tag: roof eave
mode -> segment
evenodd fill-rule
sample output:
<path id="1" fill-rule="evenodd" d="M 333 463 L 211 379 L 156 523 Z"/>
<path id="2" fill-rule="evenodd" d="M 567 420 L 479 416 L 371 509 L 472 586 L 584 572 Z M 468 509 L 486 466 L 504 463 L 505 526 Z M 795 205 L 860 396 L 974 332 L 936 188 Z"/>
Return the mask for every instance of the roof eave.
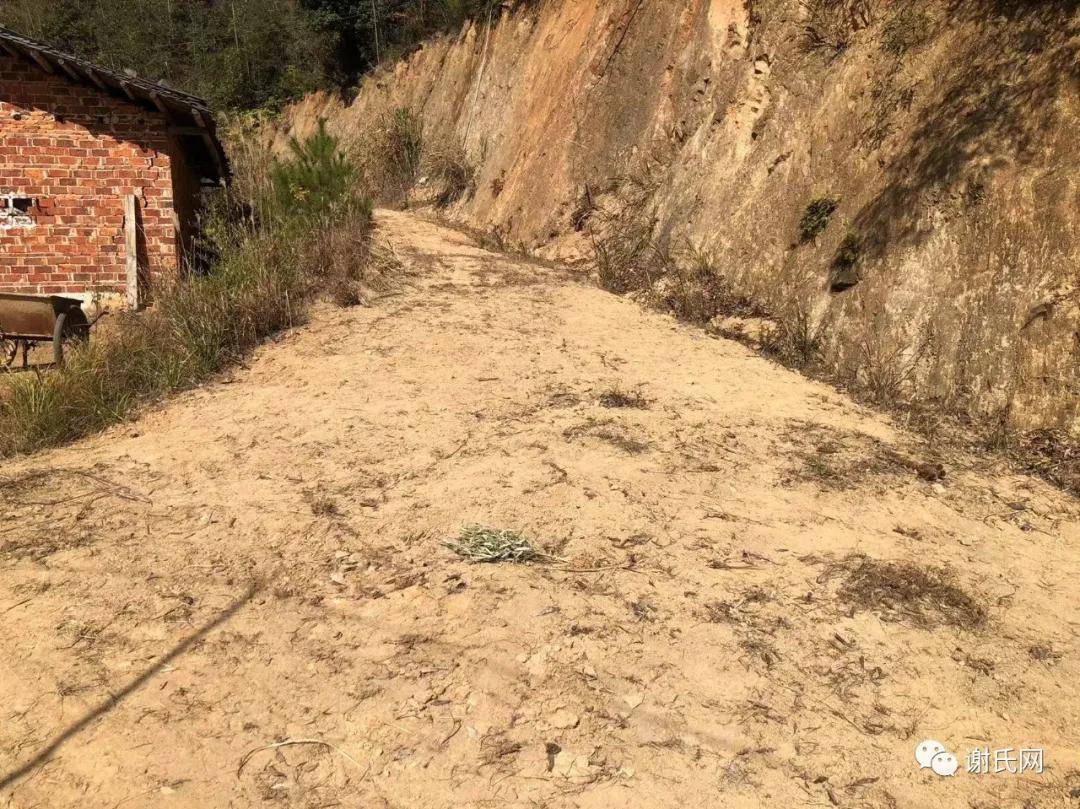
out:
<path id="1" fill-rule="evenodd" d="M 217 134 L 211 110 L 204 99 L 132 76 L 128 76 L 56 50 L 48 45 L 36 42 L 0 26 L 0 48 L 13 56 L 30 62 L 43 71 L 86 85 L 123 100 L 163 114 L 171 126 L 191 126 L 199 130 L 199 138 L 216 173 L 215 181 L 226 182 L 230 179 L 230 170 L 226 154 Z"/>

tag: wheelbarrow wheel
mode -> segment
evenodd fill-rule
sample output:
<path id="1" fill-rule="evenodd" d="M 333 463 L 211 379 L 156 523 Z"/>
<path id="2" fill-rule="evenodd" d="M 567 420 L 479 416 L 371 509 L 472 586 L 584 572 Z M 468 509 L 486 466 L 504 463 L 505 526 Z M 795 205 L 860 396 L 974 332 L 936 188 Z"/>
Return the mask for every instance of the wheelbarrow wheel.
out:
<path id="1" fill-rule="evenodd" d="M 54 331 L 53 339 L 54 361 L 57 366 L 61 366 L 64 361 L 65 351 L 86 343 L 89 339 L 89 327 L 84 324 L 69 323 L 68 313 L 62 312 L 57 316 Z"/>
<path id="2" fill-rule="evenodd" d="M 8 339 L 0 339 L 0 367 L 5 368 L 10 368 L 14 361 L 18 353 L 19 345 L 18 340 Z"/>

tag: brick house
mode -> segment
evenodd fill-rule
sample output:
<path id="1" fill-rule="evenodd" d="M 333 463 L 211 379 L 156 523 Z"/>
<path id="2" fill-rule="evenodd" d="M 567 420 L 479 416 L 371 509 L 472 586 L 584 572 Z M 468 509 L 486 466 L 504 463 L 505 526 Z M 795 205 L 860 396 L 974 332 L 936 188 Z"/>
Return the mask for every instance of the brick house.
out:
<path id="1" fill-rule="evenodd" d="M 123 301 L 132 306 L 148 299 L 157 278 L 177 273 L 189 254 L 203 187 L 226 182 L 229 169 L 207 104 L 197 97 L 88 63 L 0 27 L 0 293 L 66 294 L 107 304 Z"/>

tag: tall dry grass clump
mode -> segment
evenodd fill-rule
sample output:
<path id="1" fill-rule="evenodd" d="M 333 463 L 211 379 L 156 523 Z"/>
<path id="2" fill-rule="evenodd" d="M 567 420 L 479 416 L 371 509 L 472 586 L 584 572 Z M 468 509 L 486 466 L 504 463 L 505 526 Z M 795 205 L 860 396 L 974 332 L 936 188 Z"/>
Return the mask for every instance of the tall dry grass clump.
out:
<path id="1" fill-rule="evenodd" d="M 353 135 L 348 153 L 355 164 L 364 187 L 376 189 L 377 202 L 386 205 L 400 205 L 406 202 L 408 194 L 419 177 L 423 166 L 425 139 L 423 120 L 416 112 L 403 107 L 384 110 L 373 116 L 370 123 Z"/>
<path id="2" fill-rule="evenodd" d="M 717 267 L 712 257 L 686 240 L 656 233 L 657 220 L 652 202 L 661 183 L 655 169 L 647 165 L 615 180 L 612 184 L 620 193 L 603 206 L 597 205 L 590 188 L 586 188 L 571 218 L 575 229 L 587 231 L 592 242 L 594 270 L 601 287 L 618 294 L 635 293 L 639 299 L 670 312 L 682 320 L 704 325 L 715 318 L 735 315 L 753 317 L 764 316 L 764 311 Z"/>
<path id="3" fill-rule="evenodd" d="M 424 119 L 419 111 L 404 106 L 377 106 L 368 110 L 361 123 L 347 134 L 348 153 L 355 166 L 362 185 L 375 190 L 375 198 L 379 205 L 402 208 L 414 203 L 442 208 L 474 194 L 477 171 L 460 137 L 450 133 L 430 133 L 425 127 Z"/>
<path id="4" fill-rule="evenodd" d="M 445 207 L 474 193 L 476 171 L 469 159 L 464 144 L 460 139 L 451 138 L 438 145 L 433 145 L 424 151 L 423 170 L 425 176 L 435 189 L 434 203 L 436 207 Z"/>
<path id="5" fill-rule="evenodd" d="M 357 302 L 363 282 L 369 281 L 371 201 L 357 190 L 357 171 L 322 125 L 304 142 L 293 141 L 287 157 L 271 160 L 256 131 L 240 131 L 233 154 L 237 177 L 234 191 L 223 192 L 206 213 L 198 250 L 208 263 L 205 271 L 191 271 L 155 292 L 155 304 L 147 311 L 120 313 L 106 337 L 74 352 L 61 370 L 11 375 L 0 394 L 0 455 L 29 452 L 70 441 L 123 420 L 139 405 L 193 385 L 244 356 L 264 338 L 303 319 L 306 304 L 324 288 L 336 299 Z"/>

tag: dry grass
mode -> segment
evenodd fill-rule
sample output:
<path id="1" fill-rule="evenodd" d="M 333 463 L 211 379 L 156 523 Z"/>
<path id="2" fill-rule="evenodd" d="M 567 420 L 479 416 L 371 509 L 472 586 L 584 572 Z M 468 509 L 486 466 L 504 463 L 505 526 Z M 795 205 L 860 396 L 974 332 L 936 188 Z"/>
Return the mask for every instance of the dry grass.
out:
<path id="1" fill-rule="evenodd" d="M 629 454 L 642 454 L 650 448 L 650 443 L 641 441 L 629 434 L 625 426 L 617 424 L 610 420 L 599 421 L 589 418 L 583 423 L 569 427 L 563 431 L 564 437 L 570 440 L 583 436 L 590 436 L 604 441 Z"/>
<path id="2" fill-rule="evenodd" d="M 350 138 L 349 154 L 357 166 L 363 186 L 370 189 L 380 204 L 391 206 L 407 206 L 410 194 L 419 181 L 434 188 L 433 204 L 437 207 L 444 207 L 475 193 L 476 171 L 461 140 L 455 137 L 429 138 L 421 113 L 405 107 L 387 108 L 372 116 L 369 122 Z"/>
<path id="3" fill-rule="evenodd" d="M 1044 429 L 1020 434 L 1007 433 L 1003 440 L 1005 452 L 1020 467 L 1067 491 L 1080 496 L 1080 441 L 1071 437 L 1063 430 Z"/>
<path id="4" fill-rule="evenodd" d="M 650 602 L 644 599 L 640 599 L 630 604 L 630 609 L 635 618 L 640 622 L 652 622 L 656 620 L 657 616 L 657 607 Z"/>
<path id="5" fill-rule="evenodd" d="M 642 290 L 651 304 L 670 312 L 683 321 L 704 325 L 714 318 L 736 315 L 757 317 L 765 313 L 749 296 L 739 292 L 717 268 L 708 254 L 686 243 L 674 244 L 652 240 L 651 233 L 640 219 L 632 219 L 606 232 L 603 237 L 594 237 L 594 265 L 602 287 L 619 294 Z"/>
<path id="6" fill-rule="evenodd" d="M 820 424 L 796 419 L 789 422 L 786 436 L 797 448 L 793 455 L 794 465 L 784 479 L 785 483 L 809 481 L 826 490 L 840 491 L 858 488 L 877 478 L 919 475 L 922 479 L 935 480 L 945 476 L 944 466 L 931 460 L 922 462 L 907 457 L 886 444 L 864 433 L 841 431 L 827 428 Z"/>
<path id="7" fill-rule="evenodd" d="M 592 191 L 587 184 L 583 189 L 574 210 L 571 213 L 571 224 L 575 232 L 581 232 L 585 230 L 588 225 L 590 220 L 597 209 L 597 205 L 593 198 Z"/>
<path id="8" fill-rule="evenodd" d="M 377 295 L 395 288 L 405 273 L 404 265 L 390 246 L 376 243 L 367 234 L 354 229 L 340 228 L 327 233 L 327 238 L 314 248 L 312 260 L 321 270 L 324 280 L 323 285 L 330 299 L 339 306 L 348 307 L 367 304 Z"/>
<path id="9" fill-rule="evenodd" d="M 444 207 L 469 196 L 475 192 L 475 169 L 469 159 L 463 144 L 459 140 L 449 139 L 438 145 L 432 145 L 427 148 L 423 160 L 423 173 L 435 186 L 437 190 L 435 201 L 436 207 Z"/>
<path id="10" fill-rule="evenodd" d="M 317 494 L 309 496 L 309 504 L 312 514 L 316 516 L 332 517 L 341 515 L 341 511 L 335 500 L 327 495 L 323 494 Z"/>
<path id="11" fill-rule="evenodd" d="M 616 387 L 600 393 L 599 400 L 600 405 L 607 408 L 630 409 L 648 409 L 648 402 L 640 393 L 634 392 L 626 392 Z"/>
<path id="12" fill-rule="evenodd" d="M 349 145 L 349 155 L 357 166 L 362 185 L 371 190 L 377 202 L 387 205 L 403 205 L 423 168 L 425 140 L 424 124 L 419 114 L 408 108 L 400 107 L 386 110 L 372 117 L 369 124 L 353 137 Z"/>
<path id="13" fill-rule="evenodd" d="M 536 550 L 529 540 L 517 531 L 505 529 L 494 529 L 476 525 L 465 525 L 461 530 L 457 540 L 444 542 L 444 546 L 451 550 L 463 559 L 471 563 L 493 563 L 502 562 L 522 563 L 550 559 L 547 555 Z"/>
<path id="14" fill-rule="evenodd" d="M 943 624 L 963 629 L 979 629 L 987 623 L 987 610 L 973 597 L 959 586 L 953 573 L 949 569 L 927 567 L 905 562 L 887 562 L 860 555 L 854 555 L 833 565 L 828 575 L 845 577 L 837 595 L 855 609 L 873 611 L 887 621 L 904 622 L 928 628 Z"/>
<path id="15" fill-rule="evenodd" d="M 751 297 L 738 289 L 716 265 L 711 255 L 683 239 L 657 236 L 653 201 L 661 183 L 662 167 L 646 163 L 642 168 L 630 170 L 608 183 L 615 193 L 609 194 L 601 205 L 599 190 L 586 188 L 573 215 L 575 226 L 589 231 L 592 245 L 592 266 L 602 287 L 617 294 L 641 292 L 650 304 L 669 311 L 681 320 L 702 325 L 719 316 L 762 316 L 765 312 Z"/>
<path id="16" fill-rule="evenodd" d="M 882 47 L 890 54 L 899 57 L 925 43 L 933 33 L 933 20 L 924 10 L 905 5 L 886 22 L 882 34 Z"/>
<path id="17" fill-rule="evenodd" d="M 836 56 L 848 47 L 856 31 L 870 23 L 866 3 L 861 0 L 805 0 L 804 5 L 808 13 L 808 18 L 803 31 L 803 44 L 806 49 L 812 51 L 822 51 L 831 56 Z"/>
<path id="18" fill-rule="evenodd" d="M 795 294 L 781 302 L 769 325 L 761 335 L 761 349 L 763 353 L 786 365 L 803 371 L 815 369 L 821 361 L 822 345 L 812 314 L 808 298 Z"/>
<path id="19" fill-rule="evenodd" d="M 765 665 L 767 669 L 771 669 L 781 659 L 778 651 L 774 645 L 761 637 L 746 637 L 741 640 L 739 646 L 750 659 L 759 661 Z"/>
<path id="20" fill-rule="evenodd" d="M 1054 664 L 1062 659 L 1063 653 L 1054 649 L 1050 644 L 1033 644 L 1027 650 L 1030 657 L 1036 661 L 1048 664 Z"/>
<path id="21" fill-rule="evenodd" d="M 704 324 L 717 317 L 737 316 L 760 317 L 766 313 L 748 296 L 738 291 L 716 266 L 710 255 L 689 245 L 684 246 L 659 254 L 665 271 L 663 286 L 657 291 L 659 302 L 681 320 L 693 323 Z"/>
<path id="22" fill-rule="evenodd" d="M 889 453 L 868 453 L 844 451 L 839 445 L 826 442 L 804 456 L 802 466 L 787 479 L 811 481 L 823 489 L 836 491 L 851 490 L 866 484 L 871 479 L 886 476 L 910 475 L 910 470 Z"/>
<path id="23" fill-rule="evenodd" d="M 641 454 L 649 450 L 650 444 L 639 440 L 627 434 L 621 429 L 601 428 L 591 432 L 594 436 L 608 443 L 629 454 Z"/>
<path id="24" fill-rule="evenodd" d="M 658 166 L 647 166 L 640 170 L 628 170 L 625 175 L 612 179 L 611 186 L 620 190 L 616 201 L 605 207 L 595 206 L 587 219 L 581 219 L 583 227 L 587 225 L 592 242 L 594 267 L 602 287 L 617 294 L 650 288 L 658 276 L 657 267 L 658 262 L 657 247 L 653 237 L 654 217 L 652 213 L 652 201 L 660 185 L 662 172 Z"/>

